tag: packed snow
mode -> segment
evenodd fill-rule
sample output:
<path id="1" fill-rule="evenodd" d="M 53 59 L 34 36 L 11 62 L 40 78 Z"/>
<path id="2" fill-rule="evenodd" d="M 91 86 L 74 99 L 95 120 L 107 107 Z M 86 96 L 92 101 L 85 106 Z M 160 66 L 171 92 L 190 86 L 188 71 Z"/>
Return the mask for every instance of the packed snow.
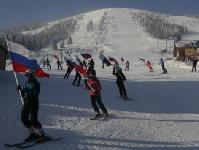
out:
<path id="1" fill-rule="evenodd" d="M 52 66 L 52 71 L 44 70 L 50 74 L 50 78 L 37 78 L 41 84 L 39 119 L 42 123 L 46 133 L 54 137 L 64 137 L 61 140 L 38 145 L 27 149 L 34 150 L 55 150 L 53 149 L 62 150 L 197 150 L 199 147 L 199 98 L 198 91 L 199 73 L 191 73 L 191 65 L 189 65 L 175 61 L 171 54 L 160 55 L 159 51 L 165 47 L 165 41 L 157 40 L 150 37 L 142 31 L 138 24 L 129 20 L 129 12 L 124 9 L 119 9 L 111 12 L 112 16 L 117 16 L 107 29 L 108 34 L 89 36 L 90 40 L 78 40 L 82 36 L 86 34 L 82 28 L 76 38 L 85 48 L 91 42 L 94 36 L 98 39 L 104 39 L 104 42 L 105 56 L 111 56 L 117 59 L 127 78 L 125 84 L 128 95 L 132 100 L 125 101 L 118 97 L 119 93 L 115 82 L 115 78 L 112 74 L 112 66 L 103 68 L 102 70 L 98 52 L 92 53 L 98 77 L 102 85 L 102 100 L 111 115 L 107 119 L 91 121 L 89 118 L 95 115 L 90 103 L 90 98 L 87 91 L 82 86 L 78 87 L 72 86 L 72 82 L 74 78 L 74 70 L 68 80 L 63 79 L 67 67 L 65 63 L 62 64 L 64 70 L 57 70 L 56 61 L 53 57 L 49 56 Z M 16 84 L 10 63 L 8 61 L 7 71 L 0 71 L 0 95 L 1 99 L 0 106 L 0 131 L 1 135 L 0 142 L 0 150 L 6 150 L 4 143 L 13 143 L 22 141 L 29 134 L 20 121 L 21 100 L 16 90 Z M 162 74 L 161 66 L 157 64 L 162 56 L 166 62 L 165 66 L 169 74 Z M 149 72 L 145 63 L 139 58 L 150 60 L 153 65 L 154 72 Z M 130 61 L 130 71 L 124 71 L 125 64 L 120 61 L 121 57 Z M 21 74 L 17 74 L 20 84 L 24 83 L 26 78 Z M 52 53 L 60 57 L 60 51 Z M 136 29 L 130 31 L 130 26 Z M 80 82 L 84 86 L 84 79 Z"/>

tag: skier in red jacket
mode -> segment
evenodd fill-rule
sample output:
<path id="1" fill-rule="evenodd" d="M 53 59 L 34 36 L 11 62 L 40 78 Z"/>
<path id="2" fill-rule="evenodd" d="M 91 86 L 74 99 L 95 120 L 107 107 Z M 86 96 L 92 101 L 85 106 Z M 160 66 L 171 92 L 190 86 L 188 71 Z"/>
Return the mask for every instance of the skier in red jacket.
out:
<path id="1" fill-rule="evenodd" d="M 100 93 L 102 88 L 100 82 L 96 77 L 96 71 L 94 70 L 92 70 L 89 75 L 87 80 L 85 80 L 85 89 L 87 89 L 91 92 L 89 93 L 91 100 L 91 104 L 93 108 L 96 113 L 96 116 L 94 117 L 100 117 L 102 114 L 100 112 L 99 107 L 103 113 L 103 114 L 107 115 L 108 115 L 108 114 L 107 110 L 102 102 L 101 97 L 101 93 Z"/>

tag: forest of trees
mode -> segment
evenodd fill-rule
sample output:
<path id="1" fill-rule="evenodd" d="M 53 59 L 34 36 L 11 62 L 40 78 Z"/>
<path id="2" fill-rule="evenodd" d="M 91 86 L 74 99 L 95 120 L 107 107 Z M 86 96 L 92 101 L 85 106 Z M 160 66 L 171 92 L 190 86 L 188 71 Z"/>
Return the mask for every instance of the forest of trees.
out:
<path id="1" fill-rule="evenodd" d="M 76 23 L 76 19 L 72 18 L 69 18 L 69 19 L 61 21 L 60 21 L 52 26 L 51 27 L 47 27 L 43 30 L 40 32 L 34 34 L 28 33 L 24 34 L 23 31 L 27 31 L 35 29 L 39 27 L 45 26 L 45 24 L 33 26 L 31 25 L 8 29 L 0 30 L 0 44 L 4 45 L 3 39 L 7 38 L 9 40 L 20 44 L 25 46 L 27 48 L 32 50 L 36 50 L 47 47 L 47 46 L 52 45 L 54 49 L 55 48 L 56 48 L 57 41 L 58 42 L 64 39 L 70 38 L 69 42 L 71 43 L 72 41 L 72 39 L 70 35 L 74 32 Z"/>
<path id="2" fill-rule="evenodd" d="M 149 33 L 152 36 L 159 39 L 168 39 L 170 37 L 178 37 L 182 35 L 183 34 L 188 32 L 188 29 L 186 27 L 179 25 L 171 23 L 168 22 L 165 16 L 161 15 L 154 14 L 145 12 L 140 12 L 136 14 L 132 12 L 134 19 L 135 17 L 144 28 L 145 32 Z"/>

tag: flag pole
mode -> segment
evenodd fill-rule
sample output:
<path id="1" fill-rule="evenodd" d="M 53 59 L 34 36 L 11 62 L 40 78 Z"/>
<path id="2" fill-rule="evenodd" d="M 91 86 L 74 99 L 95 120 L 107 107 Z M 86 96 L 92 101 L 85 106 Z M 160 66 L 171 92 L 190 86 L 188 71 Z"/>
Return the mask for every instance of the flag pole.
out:
<path id="1" fill-rule="evenodd" d="M 16 73 L 14 69 L 14 66 L 13 68 L 13 72 L 15 79 L 17 85 L 19 85 L 18 79 Z M 21 89 L 19 89 L 19 93 L 22 105 L 24 105 L 24 101 L 22 96 Z M 9 43 L 8 45 L 7 37 L 6 40 L 7 48 L 10 55 Z M 11 60 L 11 61 L 13 65 L 12 58 Z"/>

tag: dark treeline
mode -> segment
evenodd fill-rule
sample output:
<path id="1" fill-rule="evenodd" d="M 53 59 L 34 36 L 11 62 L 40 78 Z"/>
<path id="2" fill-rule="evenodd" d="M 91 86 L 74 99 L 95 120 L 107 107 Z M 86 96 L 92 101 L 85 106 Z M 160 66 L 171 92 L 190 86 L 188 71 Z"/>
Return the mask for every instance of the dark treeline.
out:
<path id="1" fill-rule="evenodd" d="M 20 26 L 22 27 L 8 29 L 0 30 L 0 44 L 4 45 L 3 39 L 7 38 L 9 40 L 20 44 L 25 46 L 27 48 L 32 50 L 36 50 L 47 47 L 47 46 L 52 45 L 55 50 L 57 47 L 57 42 L 59 42 L 64 39 L 71 38 L 70 35 L 71 34 L 74 32 L 76 23 L 76 19 L 72 18 L 68 18 L 70 19 L 63 20 L 53 24 L 53 25 L 44 24 L 38 25 L 34 25 Z M 44 27 L 44 29 L 39 32 L 32 33 L 28 31 L 33 31 Z"/>
<path id="2" fill-rule="evenodd" d="M 134 19 L 135 17 L 144 28 L 145 32 L 149 33 L 152 36 L 159 39 L 165 39 L 171 37 L 178 37 L 182 35 L 183 34 L 188 32 L 188 29 L 185 27 L 177 24 L 169 23 L 167 20 L 166 16 L 160 15 L 159 13 L 159 15 L 147 12 L 141 12 L 137 13 L 132 13 Z"/>

